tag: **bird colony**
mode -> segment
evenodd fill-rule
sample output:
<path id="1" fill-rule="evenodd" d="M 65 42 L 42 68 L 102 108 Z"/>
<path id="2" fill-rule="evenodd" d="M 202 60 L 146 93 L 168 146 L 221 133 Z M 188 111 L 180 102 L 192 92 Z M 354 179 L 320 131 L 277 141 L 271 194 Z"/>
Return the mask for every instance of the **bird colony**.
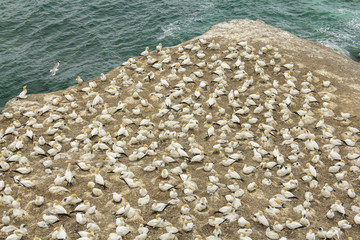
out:
<path id="1" fill-rule="evenodd" d="M 131 58 L 113 71 L 94 80 L 85 82 L 79 76 L 76 80 L 79 84 L 63 91 L 42 95 L 28 95 L 26 88 L 19 94 L 16 109 L 7 108 L 2 114 L 0 137 L 0 181 L 1 239 L 77 239 L 81 240 L 100 239 L 116 240 L 123 239 L 194 239 L 199 240 L 240 239 L 244 240 L 257 239 L 359 239 L 360 210 L 359 199 L 359 181 L 360 153 L 357 142 L 360 132 L 352 115 L 340 110 L 336 102 L 336 85 L 333 80 L 312 73 L 311 67 L 291 62 L 291 57 L 283 56 L 280 49 L 270 43 L 241 40 L 230 43 L 223 39 L 199 39 L 171 48 L 163 48 L 160 43 L 152 52 L 147 48 L 136 58 Z"/>

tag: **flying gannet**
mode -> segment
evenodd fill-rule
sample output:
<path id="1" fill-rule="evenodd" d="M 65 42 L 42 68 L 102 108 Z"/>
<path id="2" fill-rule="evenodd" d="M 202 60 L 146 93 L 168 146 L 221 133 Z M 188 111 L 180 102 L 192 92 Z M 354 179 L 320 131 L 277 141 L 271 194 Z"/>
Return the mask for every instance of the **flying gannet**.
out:
<path id="1" fill-rule="evenodd" d="M 60 66 L 60 61 L 58 61 L 53 68 L 53 69 L 50 70 L 51 74 L 51 76 L 55 76 L 55 75 L 58 70 L 59 64 Z"/>

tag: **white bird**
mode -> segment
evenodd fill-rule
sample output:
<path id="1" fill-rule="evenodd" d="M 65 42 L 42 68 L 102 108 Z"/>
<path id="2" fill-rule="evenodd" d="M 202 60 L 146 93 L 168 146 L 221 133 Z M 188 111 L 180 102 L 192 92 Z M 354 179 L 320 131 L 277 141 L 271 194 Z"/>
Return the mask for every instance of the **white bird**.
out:
<path id="1" fill-rule="evenodd" d="M 80 76 L 77 76 L 76 81 L 78 84 L 84 83 L 83 82 L 83 78 L 82 80 Z"/>
<path id="2" fill-rule="evenodd" d="M 74 176 L 72 172 L 71 171 L 71 163 L 68 163 L 67 168 L 64 175 L 65 179 L 66 180 L 68 185 L 72 185 L 73 184 L 73 180 Z"/>
<path id="3" fill-rule="evenodd" d="M 76 194 L 73 194 L 67 197 L 63 198 L 62 203 L 64 205 L 75 205 L 83 201 L 82 200 L 82 199 L 77 196 Z"/>
<path id="4" fill-rule="evenodd" d="M 287 220 L 285 224 L 287 228 L 292 229 L 290 230 L 301 228 L 306 226 L 303 225 L 299 222 L 293 221 L 291 218 Z"/>
<path id="5" fill-rule="evenodd" d="M 233 208 L 232 204 L 229 202 L 226 204 L 227 205 L 222 207 L 217 211 L 214 213 L 219 213 L 227 215 L 228 214 L 232 212 Z"/>
<path id="6" fill-rule="evenodd" d="M 48 224 L 53 224 L 60 221 L 60 220 L 57 216 L 53 215 L 49 215 L 43 214 L 43 217 L 42 217 L 44 221 Z"/>
<path id="7" fill-rule="evenodd" d="M 316 238 L 316 234 L 311 230 L 313 229 L 309 229 L 309 230 L 306 235 L 306 237 L 305 235 L 306 240 L 315 240 Z"/>
<path id="8" fill-rule="evenodd" d="M 105 189 L 106 188 L 105 184 L 105 180 L 104 179 L 100 174 L 100 170 L 98 167 L 95 172 L 95 183 L 101 186 Z"/>
<path id="9" fill-rule="evenodd" d="M 281 224 L 277 221 L 276 220 L 272 226 L 273 230 L 277 232 L 281 232 L 284 228 L 283 224 Z"/>
<path id="10" fill-rule="evenodd" d="M 182 229 L 186 232 L 188 232 L 192 231 L 193 227 L 194 227 L 194 223 L 192 222 L 190 222 L 186 219 L 185 218 Z"/>
<path id="11" fill-rule="evenodd" d="M 196 155 L 190 159 L 190 162 L 194 163 L 197 162 L 195 163 L 202 162 L 204 160 L 205 156 L 204 152 L 202 151 L 200 154 Z M 206 171 L 210 171 L 213 165 L 214 164 L 208 163 L 206 165 L 205 163 L 204 170 Z"/>
<path id="12" fill-rule="evenodd" d="M 67 239 L 67 234 L 63 225 L 62 224 L 59 228 L 59 226 L 55 227 L 54 232 L 53 230 L 51 237 L 52 235 L 52 239 L 59 239 L 57 240 L 63 239 Z"/>
<path id="13" fill-rule="evenodd" d="M 154 202 L 151 207 L 151 209 L 155 212 L 162 212 L 171 204 L 167 203 L 158 203 L 155 199 Z"/>
<path id="14" fill-rule="evenodd" d="M 138 199 L 138 204 L 139 206 L 143 206 L 149 203 L 150 201 L 150 197 L 148 194 L 143 197 L 139 198 Z"/>
<path id="15" fill-rule="evenodd" d="M 123 197 L 123 195 L 121 194 L 119 194 L 115 192 L 112 193 L 113 197 L 113 201 L 116 203 L 120 203 L 122 201 Z"/>
<path id="16" fill-rule="evenodd" d="M 345 209 L 340 200 L 336 200 L 336 202 L 335 203 L 331 205 L 331 209 L 342 214 L 344 216 L 346 216 Z"/>
<path id="17" fill-rule="evenodd" d="M 17 230 L 15 230 L 10 236 L 9 234 L 5 240 L 19 240 L 23 237 L 21 233 Z"/>
<path id="18" fill-rule="evenodd" d="M 349 222 L 349 221 L 345 219 L 346 220 L 342 220 L 338 221 L 338 224 L 339 228 L 344 229 L 348 229 L 352 227 L 352 226 Z"/>
<path id="19" fill-rule="evenodd" d="M 145 49 L 143 52 L 142 51 L 140 55 L 143 56 L 148 56 L 149 52 L 149 50 L 148 52 L 149 48 L 147 45 Z"/>
<path id="20" fill-rule="evenodd" d="M 3 211 L 3 216 L 1 220 L 4 225 L 6 226 L 10 224 L 10 220 L 11 220 L 9 216 L 6 214 L 6 211 Z"/>
<path id="21" fill-rule="evenodd" d="M 260 211 L 256 213 L 253 216 L 253 220 L 256 222 L 258 222 L 263 225 L 267 227 L 271 226 L 270 225 L 269 222 L 265 216 L 264 215 L 262 211 Z"/>
<path id="22" fill-rule="evenodd" d="M 280 236 L 277 232 L 273 231 L 268 227 L 266 230 L 265 234 L 268 238 L 272 240 L 276 240 L 280 238 Z"/>
<path id="23" fill-rule="evenodd" d="M 171 184 L 167 183 L 164 182 L 166 181 L 161 181 L 159 184 L 159 189 L 162 191 L 167 191 L 172 189 L 176 187 L 175 186 Z"/>
<path id="24" fill-rule="evenodd" d="M 215 135 L 215 128 L 211 125 L 209 126 L 208 127 L 207 134 L 205 138 L 205 139 L 209 139 L 210 137 Z"/>
<path id="25" fill-rule="evenodd" d="M 90 202 L 89 204 L 88 200 L 83 200 L 83 202 L 76 207 L 72 212 L 86 212 L 90 207 Z"/>
<path id="26" fill-rule="evenodd" d="M 349 188 L 347 191 L 347 195 L 351 198 L 352 198 L 352 199 L 356 197 L 356 194 L 353 188 Z"/>
<path id="27" fill-rule="evenodd" d="M 129 227 L 128 226 L 124 226 L 118 225 L 116 228 L 116 232 L 118 236 L 123 237 L 130 233 L 131 231 Z"/>
<path id="28" fill-rule="evenodd" d="M 252 182 L 247 185 L 247 190 L 250 192 L 252 192 L 256 190 L 258 186 L 255 182 Z"/>
<path id="29" fill-rule="evenodd" d="M 320 192 L 323 197 L 328 198 L 331 196 L 333 189 L 333 188 L 326 183 L 322 189 L 321 188 L 321 192 Z"/>
<path id="30" fill-rule="evenodd" d="M 156 214 L 155 219 L 153 219 L 149 221 L 148 221 L 146 225 L 150 226 L 154 228 L 157 228 L 166 227 L 166 223 L 165 220 L 159 217 L 159 214 Z"/>
<path id="31" fill-rule="evenodd" d="M 69 214 L 68 214 L 66 209 L 62 206 L 61 206 L 57 200 L 55 200 L 53 205 L 52 204 L 52 208 L 49 209 L 49 211 L 50 213 L 56 215 L 64 215 L 69 216 Z"/>
<path id="32" fill-rule="evenodd" d="M 244 174 L 249 174 L 253 173 L 256 169 L 257 168 L 253 166 L 249 166 L 246 164 L 244 164 L 243 171 Z"/>
<path id="33" fill-rule="evenodd" d="M 203 196 L 197 204 L 196 203 L 195 209 L 198 211 L 202 211 L 206 209 L 207 207 L 207 199 L 204 197 Z"/>
<path id="34" fill-rule="evenodd" d="M 107 78 L 105 74 L 103 73 L 101 73 L 100 76 L 101 81 L 105 81 Z"/>
<path id="35" fill-rule="evenodd" d="M 51 76 L 55 76 L 56 72 L 60 69 L 58 69 L 60 64 L 60 61 L 57 61 L 57 62 L 54 66 L 50 71 L 51 72 Z"/>
<path id="36" fill-rule="evenodd" d="M 131 188 L 135 188 L 141 186 L 141 182 L 136 179 L 138 178 L 122 178 L 121 176 L 122 181 L 123 179 L 127 185 Z"/>
<path id="37" fill-rule="evenodd" d="M 43 198 L 45 197 L 36 195 L 35 200 L 32 201 L 35 205 L 39 207 L 43 204 L 45 199 Z"/>
<path id="38" fill-rule="evenodd" d="M 211 216 L 208 221 L 208 224 L 211 226 L 220 225 L 226 221 L 226 219 L 218 217 L 212 216 Z"/>
<path id="39" fill-rule="evenodd" d="M 327 218 L 329 219 L 333 219 L 335 216 L 335 214 L 333 210 L 331 209 L 330 208 L 326 215 Z"/>
<path id="40" fill-rule="evenodd" d="M 227 173 L 226 175 L 225 173 L 225 177 L 229 179 L 243 180 L 242 179 L 241 177 L 240 174 L 235 171 L 234 167 L 230 167 Z"/>
<path id="41" fill-rule="evenodd" d="M 358 225 L 360 225 L 360 213 L 357 213 L 354 217 L 354 222 Z"/>

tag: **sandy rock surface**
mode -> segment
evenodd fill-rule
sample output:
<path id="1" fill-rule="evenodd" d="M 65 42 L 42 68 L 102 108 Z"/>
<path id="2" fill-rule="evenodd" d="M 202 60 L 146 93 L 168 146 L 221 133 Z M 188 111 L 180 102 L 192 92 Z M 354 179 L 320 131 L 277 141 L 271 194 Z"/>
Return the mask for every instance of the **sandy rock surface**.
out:
<path id="1" fill-rule="evenodd" d="M 12 234 L 28 239 L 58 239 L 64 230 L 68 239 L 80 239 L 79 231 L 86 231 L 84 239 L 118 239 L 129 230 L 123 239 L 158 239 L 163 233 L 162 239 L 281 239 L 302 239 L 311 230 L 320 238 L 322 233 L 335 239 L 337 234 L 343 239 L 358 237 L 360 212 L 359 197 L 359 123 L 358 114 L 360 64 L 324 46 L 305 40 L 259 21 L 235 20 L 214 25 L 203 35 L 174 47 L 160 47 L 144 56 L 133 58 L 105 75 L 106 79 L 99 78 L 53 93 L 29 95 L 24 99 L 15 98 L 8 102 L 0 118 L 1 178 L 0 212 L 10 217 L 10 222 L 1 224 L 0 238 L 4 239 Z M 221 233 L 208 223 L 212 216 L 225 219 L 219 226 Z M 149 233 L 141 235 L 138 228 L 157 221 L 156 229 L 148 225 Z M 59 217 L 56 223 L 42 223 L 44 214 Z M 156 212 L 152 206 L 155 201 L 167 204 L 164 211 Z M 285 225 L 291 219 L 300 224 L 300 228 L 293 230 Z M 74 211 L 85 199 L 90 206 L 83 211 Z M 70 215 L 53 213 L 59 204 Z M 70 196 L 74 194 L 80 199 L 78 203 L 67 204 Z M 294 186 L 287 190 L 295 196 L 289 199 L 283 188 L 289 184 Z M 180 233 L 170 233 L 169 223 L 178 229 Z M 161 190 L 163 184 L 171 184 L 175 189 Z M 113 193 L 122 194 L 121 201 L 115 202 Z M 200 212 L 199 207 L 206 197 L 207 204 Z M 44 203 L 36 205 L 39 196 L 44 197 Z M 326 216 L 330 209 L 335 213 L 332 219 Z M 276 222 L 284 226 L 284 230 L 278 231 Z M 266 217 L 270 228 L 261 220 L 262 216 Z M 250 224 L 241 224 L 241 216 Z M 35 149 L 37 143 L 45 153 Z M 190 210 L 181 210 L 186 203 Z M 16 231 L 22 223 L 27 226 Z M 327 195 L 328 186 L 334 189 Z M 135 187 L 129 186 L 129 182 L 135 182 Z"/>

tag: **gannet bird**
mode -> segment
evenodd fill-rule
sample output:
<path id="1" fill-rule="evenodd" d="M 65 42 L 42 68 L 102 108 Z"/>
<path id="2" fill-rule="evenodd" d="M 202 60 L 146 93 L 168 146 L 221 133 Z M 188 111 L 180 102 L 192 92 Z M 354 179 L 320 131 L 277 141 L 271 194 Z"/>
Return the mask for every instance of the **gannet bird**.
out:
<path id="1" fill-rule="evenodd" d="M 81 170 L 85 171 L 89 171 L 91 167 L 91 166 L 88 161 L 84 161 L 86 162 L 76 162 L 76 164 Z"/>
<path id="2" fill-rule="evenodd" d="M 107 79 L 105 74 L 103 73 L 101 73 L 100 76 L 101 81 L 106 81 L 106 79 Z"/>
<path id="3" fill-rule="evenodd" d="M 277 232 L 273 231 L 268 227 L 266 230 L 265 234 L 268 238 L 272 240 L 276 240 L 280 238 L 280 236 Z"/>
<path id="4" fill-rule="evenodd" d="M 269 222 L 265 216 L 264 215 L 262 211 L 260 211 L 256 213 L 253 216 L 253 220 L 256 222 L 258 222 L 263 225 L 267 227 L 271 226 L 270 225 Z"/>
<path id="5" fill-rule="evenodd" d="M 86 212 L 90 207 L 90 202 L 89 204 L 88 200 L 83 200 L 83 202 L 76 207 L 71 213 L 84 212 Z"/>
<path id="6" fill-rule="evenodd" d="M 62 206 L 58 204 L 60 203 L 56 200 L 55 200 L 52 206 L 52 208 L 48 209 L 49 212 L 54 215 L 61 215 L 70 216 L 67 212 L 67 210 Z"/>
<path id="7" fill-rule="evenodd" d="M 141 182 L 139 181 L 135 178 L 126 178 L 120 177 L 130 188 L 134 188 L 139 187 L 141 186 Z"/>
<path id="8" fill-rule="evenodd" d="M 145 49 L 143 52 L 142 51 L 140 55 L 143 56 L 148 56 L 149 52 L 149 50 L 148 52 L 149 48 L 147 45 Z"/>
<path id="9" fill-rule="evenodd" d="M 55 76 L 55 75 L 58 70 L 59 64 L 60 66 L 60 61 L 57 61 L 57 62 L 54 66 L 50 71 L 51 72 L 51 76 Z"/>
<path id="10" fill-rule="evenodd" d="M 33 169 L 29 166 L 31 165 L 26 164 L 24 167 L 20 167 L 12 171 L 25 175 L 26 174 L 29 174 Z"/>
<path id="11" fill-rule="evenodd" d="M 306 235 L 306 237 L 305 235 L 306 240 L 315 240 L 316 238 L 316 234 L 311 230 L 313 229 L 309 229 L 309 230 Z"/>
<path id="12" fill-rule="evenodd" d="M 230 158 L 225 157 L 226 158 L 221 161 L 221 163 L 222 165 L 227 167 L 228 166 L 229 166 L 238 161 L 239 160 L 237 160 Z"/>
<path id="13" fill-rule="evenodd" d="M 164 182 L 166 181 L 161 181 L 159 184 L 159 189 L 162 191 L 167 191 L 172 189 L 176 187 L 175 186 L 171 184 L 167 183 Z"/>
<path id="14" fill-rule="evenodd" d="M 52 239 L 59 239 L 57 240 L 63 239 L 67 239 L 67 234 L 63 225 L 62 224 L 59 228 L 59 226 L 55 227 L 55 228 L 51 235 L 52 237 Z"/>
<path id="15" fill-rule="evenodd" d="M 328 155 L 328 159 L 332 161 L 334 160 L 341 161 L 342 159 L 342 158 L 339 152 L 337 152 L 335 148 L 333 148 Z"/>
<path id="16" fill-rule="evenodd" d="M 159 43 L 156 47 L 157 52 L 158 51 L 161 51 L 162 49 L 162 43 Z"/>
<path id="17" fill-rule="evenodd" d="M 15 230 L 10 236 L 9 234 L 5 240 L 19 240 L 24 236 L 17 230 Z"/>
<path id="18" fill-rule="evenodd" d="M 95 183 L 101 186 L 105 189 L 106 188 L 105 184 L 105 180 L 104 179 L 100 174 L 100 170 L 98 167 L 95 172 Z"/>
<path id="19" fill-rule="evenodd" d="M 335 203 L 331 205 L 331 209 L 334 211 L 341 213 L 343 216 L 347 216 L 345 212 L 345 209 L 340 200 L 336 200 L 336 202 Z"/>
<path id="20" fill-rule="evenodd" d="M 354 222 L 358 225 L 360 225 L 360 212 L 358 212 L 354 217 Z"/>
<path id="21" fill-rule="evenodd" d="M 352 198 L 352 199 L 356 197 L 356 194 L 353 188 L 349 188 L 347 191 L 347 195 L 351 198 Z"/>
<path id="22" fill-rule="evenodd" d="M 256 190 L 258 186 L 255 182 L 252 182 L 248 184 L 247 189 L 249 192 L 252 192 Z"/>
<path id="23" fill-rule="evenodd" d="M 232 212 L 233 211 L 233 207 L 231 203 L 229 202 L 226 204 L 227 205 L 222 207 L 217 211 L 214 213 L 221 213 L 226 215 Z"/>
<path id="24" fill-rule="evenodd" d="M 249 224 L 250 224 L 244 217 L 240 217 L 238 220 L 238 225 L 242 228 Z"/>
<path id="25" fill-rule="evenodd" d="M 344 229 L 348 229 L 352 227 L 352 226 L 349 222 L 349 221 L 345 219 L 346 220 L 340 220 L 338 223 L 339 228 Z"/>
<path id="26" fill-rule="evenodd" d="M 25 87 L 24 85 L 23 90 L 18 96 L 19 98 L 23 99 L 27 98 L 27 94 L 26 96 L 27 92 L 26 85 Z"/>
<path id="27" fill-rule="evenodd" d="M 53 215 L 49 215 L 43 214 L 42 218 L 43 218 L 44 221 L 48 224 L 53 224 L 60 221 L 60 220 L 57 216 Z"/>
<path id="28" fill-rule="evenodd" d="M 147 222 L 146 225 L 149 226 L 154 227 L 152 228 L 157 228 L 166 227 L 166 221 L 164 219 L 160 218 L 159 214 L 156 214 L 155 219 L 153 219 Z"/>
<path id="29" fill-rule="evenodd" d="M 55 185 L 59 186 L 62 185 L 65 180 L 65 176 L 59 173 L 54 180 Z"/>
<path id="30" fill-rule="evenodd" d="M 256 169 L 257 168 L 253 166 L 249 166 L 246 164 L 244 164 L 243 171 L 244 174 L 249 174 L 253 173 Z"/>
<path id="31" fill-rule="evenodd" d="M 125 202 L 124 205 L 119 208 L 115 213 L 115 215 L 123 215 L 127 216 L 129 212 L 131 207 L 129 203 L 130 202 Z"/>
<path id="32" fill-rule="evenodd" d="M 208 224 L 211 226 L 220 225 L 226 221 L 226 219 L 218 217 L 212 216 L 211 216 L 208 221 Z"/>
<path id="33" fill-rule="evenodd" d="M 4 138 L 6 135 L 12 134 L 17 135 L 18 133 L 15 129 L 15 127 L 13 123 L 10 123 L 9 127 L 7 127 L 3 135 Z"/>
<path id="34" fill-rule="evenodd" d="M 7 215 L 6 211 L 3 211 L 3 216 L 1 220 L 4 225 L 6 226 L 10 224 L 10 220 L 11 220 L 9 216 Z"/>
<path id="35" fill-rule="evenodd" d="M 284 187 L 283 189 L 282 187 L 281 194 L 282 195 L 286 198 L 288 199 L 293 198 L 297 198 L 292 192 L 288 191 L 286 187 Z"/>
<path id="36" fill-rule="evenodd" d="M 181 208 L 181 210 L 180 211 L 183 216 L 185 215 L 189 215 L 191 208 L 187 205 L 189 204 L 184 204 Z"/>
<path id="37" fill-rule="evenodd" d="M 0 162 L 0 172 L 5 172 L 9 170 L 10 168 L 10 164 L 6 162 L 3 160 Z"/>
<path id="38" fill-rule="evenodd" d="M 208 203 L 206 198 L 204 197 L 202 197 L 196 205 L 195 208 L 195 210 L 200 211 L 202 211 L 206 209 L 207 207 L 207 203 Z"/>
<path id="39" fill-rule="evenodd" d="M 211 195 L 215 193 L 218 189 L 219 188 L 216 184 L 210 183 L 209 183 L 207 187 L 207 193 Z"/>
<path id="40" fill-rule="evenodd" d="M 283 224 L 281 224 L 277 221 L 276 220 L 272 226 L 273 230 L 277 232 L 281 232 L 284 228 Z"/>
<path id="41" fill-rule="evenodd" d="M 35 186 L 36 184 L 36 183 L 33 177 L 32 177 L 29 179 L 21 179 L 21 176 L 19 176 L 19 181 L 20 185 L 21 185 L 27 188 L 31 188 Z"/>
<path id="42" fill-rule="evenodd" d="M 122 201 L 123 197 L 123 195 L 121 194 L 119 194 L 115 192 L 112 193 L 113 197 L 113 201 L 116 203 L 120 203 Z"/>
<path id="43" fill-rule="evenodd" d="M 153 211 L 154 212 L 162 212 L 171 204 L 167 203 L 158 203 L 155 199 L 154 202 L 151 207 L 151 208 Z"/>
<path id="44" fill-rule="evenodd" d="M 75 205 L 83 201 L 83 200 L 76 195 L 77 194 L 73 194 L 67 197 L 64 197 L 63 201 L 62 199 L 62 204 L 65 205 Z"/>
<path id="45" fill-rule="evenodd" d="M 141 198 L 138 198 L 138 204 L 139 206 L 143 206 L 149 203 L 150 201 L 150 197 L 148 194 L 143 197 Z"/>
<path id="46" fill-rule="evenodd" d="M 296 229 L 306 227 L 299 222 L 296 222 L 291 219 L 291 218 L 287 220 L 285 224 L 287 228 L 292 229 Z"/>
<path id="47" fill-rule="evenodd" d="M 225 175 L 226 178 L 231 179 L 242 180 L 241 176 L 235 171 L 234 167 L 230 167 L 228 170 L 228 173 L 226 174 Z"/>
<path id="48" fill-rule="evenodd" d="M 68 163 L 67 168 L 64 175 L 65 177 L 66 182 L 67 180 L 67 185 L 71 185 L 73 184 L 73 180 L 74 176 L 72 172 L 71 171 L 71 163 Z"/>

